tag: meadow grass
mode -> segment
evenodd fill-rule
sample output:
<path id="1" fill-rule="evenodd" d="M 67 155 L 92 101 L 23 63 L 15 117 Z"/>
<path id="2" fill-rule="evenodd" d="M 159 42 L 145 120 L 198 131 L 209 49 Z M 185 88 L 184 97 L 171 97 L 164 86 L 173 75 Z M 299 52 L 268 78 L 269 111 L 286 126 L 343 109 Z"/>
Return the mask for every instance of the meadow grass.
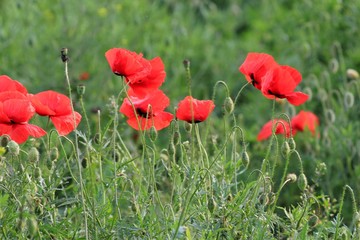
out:
<path id="1" fill-rule="evenodd" d="M 65 137 L 59 137 L 56 131 L 42 119 L 37 118 L 33 121 L 47 127 L 47 136 L 37 139 L 31 139 L 19 146 L 5 137 L 1 140 L 0 197 L 0 233 L 3 239 L 273 239 L 359 239 L 360 124 L 359 119 L 360 79 L 348 69 L 360 70 L 360 3 L 354 0 L 346 1 L 268 1 L 264 0 L 248 1 L 227 0 L 223 1 L 103 1 L 20 1 L 0 0 L 0 75 L 6 74 L 19 81 L 33 93 L 51 89 L 72 96 L 75 109 L 84 116 L 77 130 Z M 179 100 L 188 95 L 190 87 L 193 97 L 214 100 L 216 107 L 210 118 L 204 122 L 190 126 L 174 120 L 168 128 L 155 133 L 135 131 L 126 124 L 126 120 L 118 111 L 122 99 L 126 97 L 122 80 L 111 72 L 104 56 L 105 51 L 114 47 L 121 47 L 143 53 L 148 59 L 159 56 L 164 60 L 167 76 L 162 88 L 172 101 L 168 111 L 173 112 Z M 274 56 L 279 63 L 293 66 L 302 73 L 303 79 L 298 88 L 312 96 L 303 106 L 295 107 L 287 103 L 268 100 L 249 84 L 238 70 L 248 52 L 265 52 Z M 293 138 L 286 138 L 282 135 L 272 135 L 270 140 L 259 142 L 255 139 L 263 124 L 274 117 L 292 117 L 301 110 L 313 111 L 321 119 L 316 138 L 309 132 L 298 134 Z M 64 47 L 68 48 L 70 61 L 64 64 L 60 58 L 60 50 Z M 182 63 L 185 58 L 190 60 L 191 85 Z M 229 96 L 235 102 L 234 111 L 228 111 L 224 107 Z M 80 80 L 83 73 L 89 73 L 88 80 Z M 85 93 L 77 92 L 78 86 L 85 87 Z"/>

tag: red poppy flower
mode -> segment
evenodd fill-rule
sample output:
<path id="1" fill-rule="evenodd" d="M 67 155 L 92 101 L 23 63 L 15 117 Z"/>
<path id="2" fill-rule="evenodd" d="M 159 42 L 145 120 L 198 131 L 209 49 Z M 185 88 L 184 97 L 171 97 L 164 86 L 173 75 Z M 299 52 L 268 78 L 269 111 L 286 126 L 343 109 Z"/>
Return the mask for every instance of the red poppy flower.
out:
<path id="1" fill-rule="evenodd" d="M 112 48 L 105 53 L 105 56 L 113 72 L 117 75 L 124 76 L 127 82 L 131 83 L 135 83 L 140 80 L 140 81 L 149 75 L 151 71 L 151 65 L 149 61 L 143 57 L 143 55 L 121 48 Z"/>
<path id="2" fill-rule="evenodd" d="M 262 83 L 262 87 L 261 89 L 264 96 L 270 99 L 279 98 L 285 98 L 293 105 L 297 106 L 303 103 L 308 100 L 308 95 L 304 93 L 300 92 L 294 92 L 295 89 L 300 82 L 302 78 L 300 73 L 295 69 L 289 66 L 279 66 L 271 69 L 263 78 Z"/>
<path id="3" fill-rule="evenodd" d="M 84 81 L 89 79 L 90 75 L 88 72 L 84 72 L 79 75 L 79 80 Z"/>
<path id="4" fill-rule="evenodd" d="M 264 53 L 249 53 L 246 58 L 242 65 L 239 67 L 239 71 L 244 74 L 247 81 L 253 84 L 253 86 L 260 90 L 261 90 L 262 84 L 262 79 L 270 69 L 277 65 L 277 64 L 272 56 L 268 54 Z"/>
<path id="5" fill-rule="evenodd" d="M 162 91 L 158 89 L 144 96 L 136 95 L 132 89 L 129 89 L 128 93 L 130 100 L 127 98 L 125 98 L 119 110 L 119 112 L 123 113 L 128 118 L 127 123 L 133 128 L 137 130 L 146 130 L 154 126 L 158 131 L 170 125 L 170 123 L 173 118 L 173 114 L 163 111 L 169 104 L 169 99 Z"/>
<path id="6" fill-rule="evenodd" d="M 258 141 L 262 141 L 268 139 L 272 134 L 272 128 L 273 124 L 276 124 L 275 134 L 286 134 L 286 138 L 290 136 L 290 126 L 288 122 L 282 119 L 275 119 L 269 121 L 263 126 L 258 135 L 257 138 Z M 295 135 L 296 132 L 293 128 L 292 134 Z"/>
<path id="7" fill-rule="evenodd" d="M 187 122 L 192 123 L 192 122 L 197 123 L 205 121 L 207 118 L 211 113 L 215 107 L 215 106 L 212 100 L 199 100 L 195 99 L 190 96 L 186 96 L 183 100 L 179 102 L 177 111 L 176 112 L 176 118 Z"/>
<path id="8" fill-rule="evenodd" d="M 128 83 L 134 92 L 135 93 L 139 96 L 143 96 L 152 91 L 159 88 L 162 84 L 164 81 L 166 76 L 166 72 L 164 70 L 164 65 L 160 57 L 157 57 L 149 61 L 150 65 L 151 63 L 151 70 L 149 74 L 143 78 Z"/>
<path id="9" fill-rule="evenodd" d="M 48 116 L 54 125 L 57 130 L 59 134 L 63 136 L 68 134 L 74 130 L 81 120 L 81 115 L 75 111 L 73 115 L 70 99 L 66 96 L 57 92 L 49 90 L 50 91 L 45 91 L 31 96 L 31 101 L 36 110 L 36 114 L 37 113 L 42 116 Z"/>
<path id="10" fill-rule="evenodd" d="M 27 90 L 21 83 L 17 81 L 12 79 L 9 77 L 5 75 L 1 75 L 0 78 L 0 92 L 11 91 L 16 91 L 20 92 L 24 94 L 27 94 Z"/>
<path id="11" fill-rule="evenodd" d="M 18 143 L 22 143 L 26 141 L 30 136 L 35 137 L 40 137 L 45 135 L 46 133 L 43 129 L 35 125 L 29 124 L 28 122 L 36 112 L 30 101 L 27 97 L 19 92 L 13 91 L 9 92 L 4 92 L 0 93 L 0 135 L 7 135 L 13 140 Z"/>
<path id="12" fill-rule="evenodd" d="M 319 120 L 317 116 L 314 113 L 306 111 L 300 111 L 297 115 L 293 117 L 291 121 L 293 129 L 295 129 L 299 131 L 303 131 L 306 129 L 310 130 L 313 135 L 315 135 L 316 128 L 319 124 Z"/>

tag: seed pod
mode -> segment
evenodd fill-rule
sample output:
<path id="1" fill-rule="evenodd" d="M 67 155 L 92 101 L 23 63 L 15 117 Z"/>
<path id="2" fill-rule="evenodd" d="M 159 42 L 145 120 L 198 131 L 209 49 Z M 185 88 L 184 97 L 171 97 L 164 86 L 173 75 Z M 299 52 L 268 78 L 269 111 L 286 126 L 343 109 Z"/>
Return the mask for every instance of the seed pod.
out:
<path id="1" fill-rule="evenodd" d="M 232 99 L 230 98 L 232 97 L 227 97 L 226 99 L 225 97 L 224 103 L 224 107 L 225 113 L 229 114 L 233 112 L 234 108 L 234 103 Z"/>
<path id="2" fill-rule="evenodd" d="M 303 191 L 306 189 L 306 188 L 308 184 L 306 176 L 304 173 L 301 173 L 298 178 L 298 186 L 302 192 Z"/>
<path id="3" fill-rule="evenodd" d="M 85 93 L 86 88 L 84 84 L 79 84 L 77 87 L 77 92 L 79 96 L 83 96 Z"/>
<path id="4" fill-rule="evenodd" d="M 33 147 L 29 150 L 28 157 L 28 158 L 31 163 L 35 163 L 39 161 L 40 155 L 38 150 L 36 149 L 38 148 Z"/>
<path id="5" fill-rule="evenodd" d="M 18 144 L 19 143 L 14 142 L 16 141 L 10 140 L 12 141 L 9 141 L 7 145 L 9 153 L 14 156 L 18 156 L 20 152 L 20 148 Z"/>

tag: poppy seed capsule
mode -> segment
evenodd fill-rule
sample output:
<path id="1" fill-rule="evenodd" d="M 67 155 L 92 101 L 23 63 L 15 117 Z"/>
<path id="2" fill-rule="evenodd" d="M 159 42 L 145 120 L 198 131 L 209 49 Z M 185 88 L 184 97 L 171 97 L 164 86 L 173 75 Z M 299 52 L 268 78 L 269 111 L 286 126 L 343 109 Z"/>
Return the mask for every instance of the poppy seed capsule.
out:
<path id="1" fill-rule="evenodd" d="M 36 149 L 38 148 L 32 147 L 29 152 L 28 154 L 28 158 L 30 162 L 35 163 L 39 161 L 39 151 Z"/>
<path id="2" fill-rule="evenodd" d="M 86 88 L 85 85 L 81 84 L 80 83 L 77 87 L 77 92 L 79 96 L 83 96 L 85 93 Z"/>
<path id="3" fill-rule="evenodd" d="M 298 178 L 298 186 L 302 192 L 303 191 L 306 189 L 306 188 L 308 184 L 307 179 L 304 173 L 301 173 Z"/>
<path id="4" fill-rule="evenodd" d="M 356 70 L 352 69 L 347 69 L 346 74 L 347 78 L 351 80 L 355 80 L 359 78 L 359 74 Z"/>
<path id="5" fill-rule="evenodd" d="M 224 107 L 225 113 L 230 114 L 233 112 L 234 108 L 234 103 L 232 99 L 230 98 L 232 97 L 227 97 L 224 101 Z"/>
<path id="6" fill-rule="evenodd" d="M 15 141 L 11 140 L 12 141 L 9 141 L 7 145 L 9 153 L 14 156 L 18 156 L 20 152 L 20 150 L 19 146 Z"/>
<path id="7" fill-rule="evenodd" d="M 66 48 L 62 48 L 61 51 L 61 59 L 64 63 L 69 61 L 68 54 L 68 49 Z"/>

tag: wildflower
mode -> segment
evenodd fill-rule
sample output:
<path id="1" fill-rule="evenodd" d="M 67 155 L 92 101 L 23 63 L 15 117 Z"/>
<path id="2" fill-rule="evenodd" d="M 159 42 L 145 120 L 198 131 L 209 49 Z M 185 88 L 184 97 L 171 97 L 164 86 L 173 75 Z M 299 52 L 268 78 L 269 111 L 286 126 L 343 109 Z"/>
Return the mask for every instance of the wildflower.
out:
<path id="1" fill-rule="evenodd" d="M 211 113 L 215 107 L 215 106 L 212 100 L 199 100 L 195 99 L 190 96 L 186 96 L 183 100 L 179 102 L 178 107 L 176 113 L 176 117 L 181 120 L 185 121 L 189 123 L 193 123 L 191 122 L 197 123 L 205 121 L 207 118 Z"/>
<path id="2" fill-rule="evenodd" d="M 130 98 L 125 98 L 119 110 L 122 113 L 128 118 L 127 123 L 133 128 L 137 130 L 145 130 L 150 129 L 153 125 L 156 130 L 160 130 L 168 126 L 173 118 L 173 114 L 163 111 L 170 103 L 169 99 L 162 91 L 158 89 L 144 96 L 138 97 L 140 96 L 136 95 L 132 89 L 129 89 L 128 94 Z"/>
<path id="3" fill-rule="evenodd" d="M 112 48 L 105 53 L 105 56 L 114 74 L 125 77 L 126 81 L 129 83 L 135 83 L 143 79 L 149 75 L 151 71 L 151 63 L 147 59 L 143 58 L 143 55 L 121 48 Z"/>
<path id="4" fill-rule="evenodd" d="M 0 78 L 0 92 L 11 91 L 16 91 L 21 92 L 21 93 L 26 95 L 27 94 L 27 90 L 21 83 L 17 81 L 12 79 L 9 77 L 5 75 L 1 75 Z"/>
<path id="5" fill-rule="evenodd" d="M 279 98 L 285 98 L 293 105 L 297 106 L 303 103 L 308 100 L 308 95 L 304 93 L 300 92 L 294 92 L 295 89 L 300 82 L 301 82 L 302 78 L 301 74 L 295 69 L 289 66 L 277 66 L 268 71 L 262 80 L 262 86 L 261 90 L 265 97 L 270 99 Z"/>
<path id="6" fill-rule="evenodd" d="M 77 112 L 72 110 L 70 99 L 64 95 L 54 91 L 49 90 L 45 91 L 30 96 L 31 101 L 36 110 L 36 114 L 37 113 L 42 116 L 48 116 L 61 136 L 67 135 L 75 129 L 81 120 L 82 116 Z"/>
<path id="7" fill-rule="evenodd" d="M 305 130 L 306 129 L 310 130 L 310 131 L 314 136 L 315 134 L 316 127 L 319 125 L 319 120 L 318 118 L 314 113 L 306 111 L 300 111 L 297 115 L 292 118 L 291 123 L 294 130 L 301 131 L 301 132 Z"/>
<path id="8" fill-rule="evenodd" d="M 249 53 L 246 58 L 242 65 L 239 67 L 239 71 L 244 74 L 247 81 L 253 84 L 253 86 L 260 90 L 261 90 L 262 86 L 262 78 L 266 75 L 269 70 L 278 65 L 275 61 L 273 57 L 271 55 L 264 53 Z"/>
<path id="9" fill-rule="evenodd" d="M 84 81 L 89 79 L 90 75 L 88 72 L 82 72 L 79 76 L 79 80 Z"/>
<path id="10" fill-rule="evenodd" d="M 47 133 L 41 128 L 35 125 L 29 124 L 28 122 L 32 117 L 35 113 L 35 110 L 31 103 L 27 97 L 21 93 L 16 91 L 9 91 L 0 93 L 0 135 L 7 135 L 14 141 L 20 144 L 26 141 L 29 136 L 36 137 L 41 137 Z"/>
<path id="11" fill-rule="evenodd" d="M 272 135 L 272 129 L 274 123 L 276 128 L 275 130 L 275 134 L 286 134 L 286 138 L 290 136 L 290 126 L 288 122 L 282 119 L 273 119 L 275 120 L 271 120 L 264 125 L 260 131 L 257 137 L 257 140 L 260 141 L 267 139 Z M 294 136 L 295 132 L 294 129 L 292 133 Z"/>

